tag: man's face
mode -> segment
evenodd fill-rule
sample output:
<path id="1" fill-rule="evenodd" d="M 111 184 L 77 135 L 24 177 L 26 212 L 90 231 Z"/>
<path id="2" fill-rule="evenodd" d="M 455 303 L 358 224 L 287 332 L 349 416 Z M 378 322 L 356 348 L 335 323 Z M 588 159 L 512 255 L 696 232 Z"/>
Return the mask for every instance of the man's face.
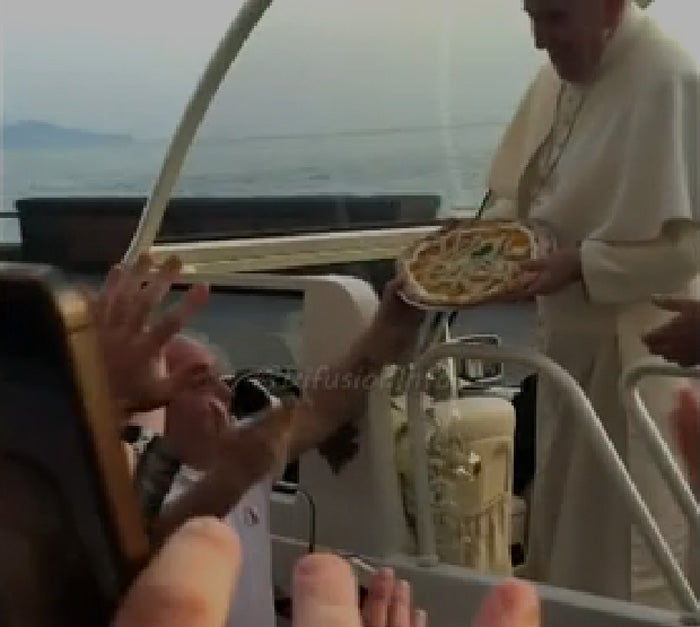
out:
<path id="1" fill-rule="evenodd" d="M 524 0 L 524 8 L 531 20 L 536 48 L 546 50 L 555 69 L 562 79 L 574 83 L 585 83 L 593 77 L 599 64 L 605 43 L 606 34 L 616 27 L 622 14 L 626 0 Z"/>
<path id="2" fill-rule="evenodd" d="M 215 452 L 217 442 L 223 430 L 227 428 L 231 393 L 229 387 L 220 380 L 216 357 L 200 344 L 188 339 L 176 338 L 167 346 L 166 355 L 169 370 L 196 367 L 205 369 L 210 373 L 196 388 L 183 390 L 174 397 L 166 410 L 166 431 L 173 442 L 177 442 L 177 447 L 183 461 L 192 465 L 206 466 Z"/>

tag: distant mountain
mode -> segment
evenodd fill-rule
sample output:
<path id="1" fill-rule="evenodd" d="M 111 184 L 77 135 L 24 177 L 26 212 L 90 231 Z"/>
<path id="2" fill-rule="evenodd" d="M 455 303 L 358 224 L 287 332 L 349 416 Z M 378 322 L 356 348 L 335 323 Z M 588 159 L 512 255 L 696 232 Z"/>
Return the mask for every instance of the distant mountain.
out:
<path id="1" fill-rule="evenodd" d="M 2 147 L 6 149 L 33 148 L 75 148 L 120 145 L 130 143 L 133 139 L 130 135 L 124 134 L 103 133 L 82 129 L 68 128 L 41 121 L 21 121 L 16 123 L 3 126 Z"/>

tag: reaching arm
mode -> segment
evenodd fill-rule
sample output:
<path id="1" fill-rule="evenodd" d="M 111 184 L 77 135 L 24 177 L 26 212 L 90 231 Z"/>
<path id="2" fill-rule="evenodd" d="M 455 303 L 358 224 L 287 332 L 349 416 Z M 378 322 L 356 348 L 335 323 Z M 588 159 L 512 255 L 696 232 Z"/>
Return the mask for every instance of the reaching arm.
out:
<path id="1" fill-rule="evenodd" d="M 224 516 L 234 507 L 249 488 L 264 478 L 282 470 L 288 459 L 319 445 L 346 423 L 363 413 L 372 384 L 384 365 L 399 360 L 415 339 L 423 317 L 421 312 L 405 304 L 398 295 L 399 281 L 389 283 L 377 313 L 369 327 L 355 343 L 347 355 L 333 366 L 319 369 L 306 388 L 301 402 L 271 409 L 253 423 L 228 429 L 220 438 L 214 459 L 203 479 L 179 497 L 166 504 L 151 527 L 154 541 L 162 541 L 185 521 L 196 516 Z"/>
<path id="2" fill-rule="evenodd" d="M 369 391 L 380 372 L 384 364 L 372 357 L 370 334 L 364 334 L 347 355 L 333 366 L 319 368 L 304 391 L 303 401 L 297 405 L 293 422 L 293 433 L 290 449 L 290 458 L 296 458 L 304 452 L 324 442 L 346 423 L 362 415 L 366 409 Z"/>
<path id="3" fill-rule="evenodd" d="M 345 424 L 362 415 L 366 407 L 369 391 L 384 366 L 401 360 L 414 343 L 423 319 L 423 313 L 403 302 L 398 293 L 401 282 L 394 280 L 388 284 L 378 311 L 370 326 L 354 344 L 346 356 L 332 366 L 319 368 L 304 391 L 304 397 L 294 413 L 290 450 L 290 457 L 294 458 L 309 449 L 318 446 Z"/>

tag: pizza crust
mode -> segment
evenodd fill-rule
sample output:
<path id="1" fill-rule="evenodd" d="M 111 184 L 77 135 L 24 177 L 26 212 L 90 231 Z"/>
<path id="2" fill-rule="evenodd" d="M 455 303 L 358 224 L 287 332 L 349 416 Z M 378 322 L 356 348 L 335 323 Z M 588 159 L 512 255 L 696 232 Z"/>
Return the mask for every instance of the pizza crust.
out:
<path id="1" fill-rule="evenodd" d="M 516 287 L 521 263 L 536 256 L 537 243 L 533 232 L 519 223 L 503 221 L 470 221 L 452 223 L 436 232 L 412 244 L 397 260 L 398 272 L 403 279 L 403 295 L 408 301 L 420 306 L 457 308 L 471 306 L 492 301 Z"/>

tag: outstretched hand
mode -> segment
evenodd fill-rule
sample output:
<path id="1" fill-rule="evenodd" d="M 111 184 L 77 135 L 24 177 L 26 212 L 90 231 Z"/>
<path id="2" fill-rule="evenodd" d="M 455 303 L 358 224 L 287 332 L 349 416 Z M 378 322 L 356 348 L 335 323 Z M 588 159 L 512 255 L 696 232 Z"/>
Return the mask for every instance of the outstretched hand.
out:
<path id="1" fill-rule="evenodd" d="M 580 279 L 582 274 L 580 251 L 576 248 L 564 248 L 556 251 L 545 257 L 521 263 L 521 274 L 519 278 L 517 287 L 507 294 L 503 295 L 499 300 L 512 302 L 532 300 L 537 296 L 543 296 L 553 294 L 557 292 Z"/>
<path id="2" fill-rule="evenodd" d="M 140 257 L 133 267 L 112 267 L 99 297 L 91 299 L 93 312 L 98 331 L 112 390 L 123 409 L 129 412 L 154 410 L 167 404 L 176 390 L 196 384 L 201 373 L 198 368 L 167 372 L 163 366 L 163 348 L 206 303 L 209 289 L 203 285 L 194 285 L 177 305 L 161 316 L 156 316 L 156 311 L 180 275 L 181 263 L 176 257 L 169 259 L 157 269 L 148 255 Z"/>
<path id="3" fill-rule="evenodd" d="M 657 355 L 685 367 L 700 365 L 700 302 L 694 300 L 680 299 L 656 299 L 655 304 L 664 310 L 678 314 L 668 322 L 645 336 L 643 340 L 652 354 Z"/>

